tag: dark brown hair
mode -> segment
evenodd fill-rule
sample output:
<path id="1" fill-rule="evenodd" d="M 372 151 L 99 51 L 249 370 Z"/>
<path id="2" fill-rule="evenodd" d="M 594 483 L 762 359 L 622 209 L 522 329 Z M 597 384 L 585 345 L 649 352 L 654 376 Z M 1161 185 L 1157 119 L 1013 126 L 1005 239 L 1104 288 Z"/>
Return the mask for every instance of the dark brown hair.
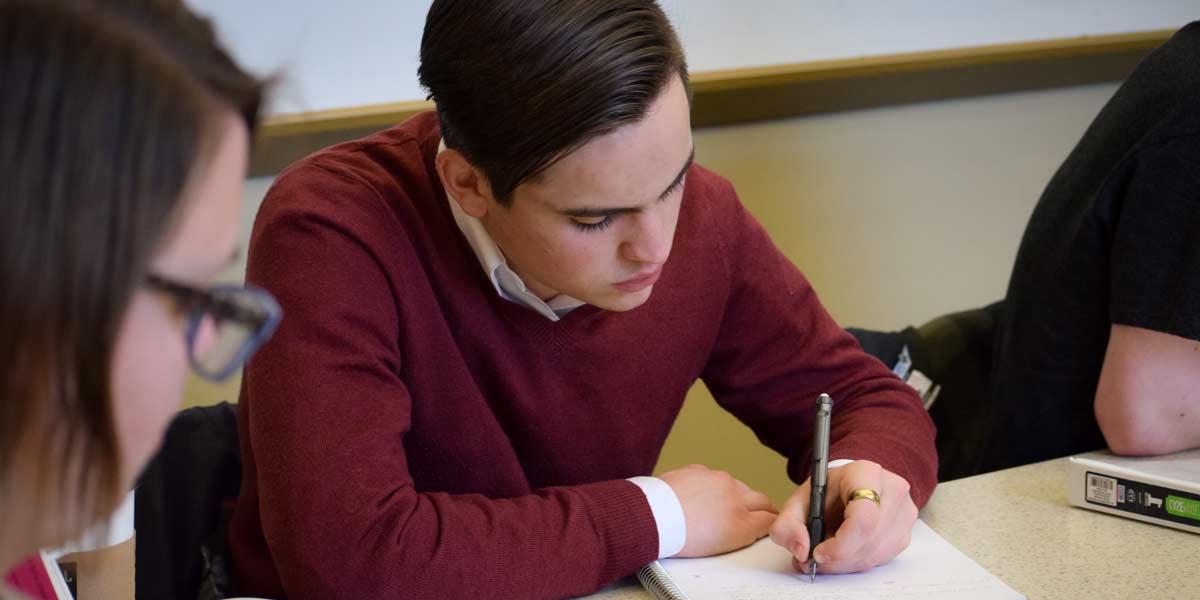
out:
<path id="1" fill-rule="evenodd" d="M 114 343 L 126 309 L 174 216 L 189 179 L 202 169 L 217 140 L 218 120 L 226 109 L 239 114 L 253 132 L 261 96 L 260 82 L 240 70 L 218 44 L 211 26 L 175 0 L 0 0 L 0 317 L 0 511 L 10 508 L 19 495 L 13 485 L 28 485 L 23 497 L 55 502 L 78 522 L 63 521 L 56 533 L 69 536 L 112 509 L 121 496 L 120 451 L 115 429 L 111 393 L 111 369 Z M 44 495 L 70 489 L 74 497 L 63 500 Z M 32 481 L 15 481 L 16 473 L 33 474 Z"/>
<path id="2" fill-rule="evenodd" d="M 687 85 L 687 68 L 679 40 L 661 8 L 653 0 L 435 0 L 428 14 L 420 51 L 419 79 L 436 105 L 445 144 L 459 151 L 485 173 L 496 199 L 507 204 L 513 190 L 586 142 L 642 119 L 655 99 L 677 73 Z"/>

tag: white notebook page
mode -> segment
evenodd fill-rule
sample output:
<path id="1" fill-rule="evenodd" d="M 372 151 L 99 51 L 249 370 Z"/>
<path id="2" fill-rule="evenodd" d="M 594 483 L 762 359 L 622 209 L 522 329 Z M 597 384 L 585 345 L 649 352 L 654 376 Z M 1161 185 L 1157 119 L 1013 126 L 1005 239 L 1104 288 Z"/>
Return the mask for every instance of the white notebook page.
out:
<path id="1" fill-rule="evenodd" d="M 715 557 L 693 559 L 679 558 L 659 561 L 678 587 L 692 600 L 723 599 L 732 600 L 801 598 L 806 599 L 847 600 L 880 598 L 1010 600 L 1023 597 L 958 550 L 924 523 L 916 521 L 910 546 L 891 562 L 866 572 L 846 575 L 817 575 L 816 583 L 810 583 L 807 574 L 798 573 L 792 565 L 790 553 L 766 539 L 739 551 Z"/>

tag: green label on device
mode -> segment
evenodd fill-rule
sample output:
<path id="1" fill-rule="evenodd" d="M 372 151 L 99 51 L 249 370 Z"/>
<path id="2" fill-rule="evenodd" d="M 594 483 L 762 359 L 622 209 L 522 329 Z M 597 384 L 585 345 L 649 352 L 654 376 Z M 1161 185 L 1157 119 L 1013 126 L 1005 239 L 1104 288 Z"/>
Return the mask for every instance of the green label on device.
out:
<path id="1" fill-rule="evenodd" d="M 1188 518 L 1195 520 L 1200 521 L 1200 502 L 1190 499 L 1172 495 L 1168 495 L 1165 500 L 1165 507 L 1168 513 L 1174 516 Z"/>
<path id="2" fill-rule="evenodd" d="M 1115 510 L 1183 525 L 1187 528 L 1200 531 L 1200 494 L 1178 489 L 1170 489 L 1157 485 L 1088 471 L 1084 479 L 1086 503 L 1104 506 Z"/>

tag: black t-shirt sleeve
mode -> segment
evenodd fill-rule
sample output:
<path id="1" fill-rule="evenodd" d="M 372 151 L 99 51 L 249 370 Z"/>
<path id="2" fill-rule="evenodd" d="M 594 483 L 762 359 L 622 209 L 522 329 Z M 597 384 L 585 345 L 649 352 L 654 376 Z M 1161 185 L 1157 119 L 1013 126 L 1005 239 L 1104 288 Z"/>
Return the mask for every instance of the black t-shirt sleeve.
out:
<path id="1" fill-rule="evenodd" d="M 1112 323 L 1142 328 L 1200 341 L 1200 136 L 1192 135 L 1172 138 L 1128 156 L 1126 176 L 1108 184 L 1118 186 L 1120 209 L 1113 234 L 1110 267 L 1110 319 Z"/>

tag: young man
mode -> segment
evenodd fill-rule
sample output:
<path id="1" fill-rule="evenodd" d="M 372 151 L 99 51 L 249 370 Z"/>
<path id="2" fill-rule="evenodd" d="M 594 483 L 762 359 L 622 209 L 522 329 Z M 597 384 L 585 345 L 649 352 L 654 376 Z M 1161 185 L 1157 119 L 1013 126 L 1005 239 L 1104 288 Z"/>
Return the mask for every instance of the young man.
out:
<path id="1" fill-rule="evenodd" d="M 240 419 L 245 474 L 231 534 L 239 592 L 273 597 L 316 598 L 559 597 L 589 593 L 661 556 L 707 556 L 735 549 L 767 534 L 806 561 L 806 484 L 777 513 L 767 498 L 726 474 L 695 465 L 648 478 L 689 386 L 702 377 L 721 404 L 789 460 L 789 476 L 798 483 L 807 480 L 815 397 L 825 391 L 835 398 L 831 455 L 848 463 L 831 470 L 827 509 L 835 535 L 815 549 L 821 573 L 863 570 L 890 560 L 905 547 L 918 508 L 933 491 L 936 468 L 932 426 L 914 393 L 858 347 L 825 313 L 809 285 L 741 206 L 728 182 L 693 163 L 686 67 L 677 38 L 659 7 L 651 0 L 609 1 L 435 0 L 422 41 L 420 76 L 439 108 L 376 135 L 320 152 L 282 173 L 262 207 L 253 233 L 248 278 L 276 293 L 288 314 L 274 341 L 246 372 Z M 846 499 L 860 489 L 877 492 L 880 501 Z"/>

